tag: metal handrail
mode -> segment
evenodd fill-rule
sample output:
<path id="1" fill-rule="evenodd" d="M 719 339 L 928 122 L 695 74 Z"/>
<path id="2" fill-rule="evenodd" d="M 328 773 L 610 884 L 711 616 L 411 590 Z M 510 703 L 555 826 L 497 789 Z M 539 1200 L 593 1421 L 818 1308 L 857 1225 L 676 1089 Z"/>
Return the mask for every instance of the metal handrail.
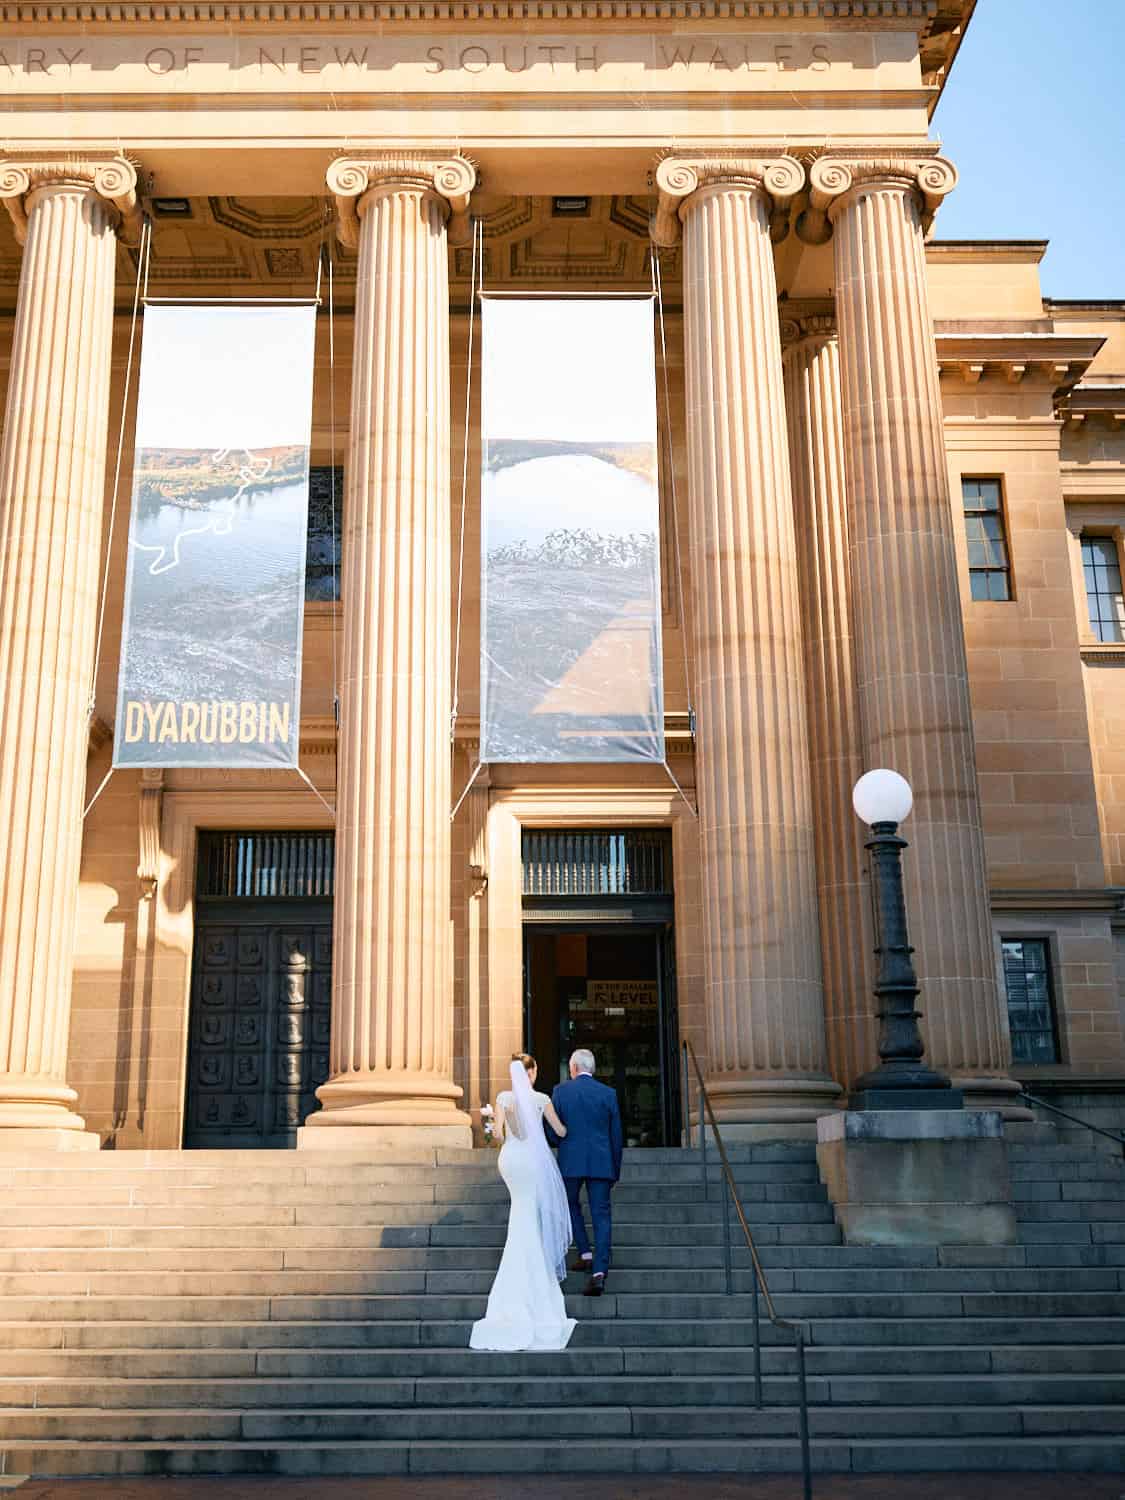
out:
<path id="1" fill-rule="evenodd" d="M 1125 1158 L 1125 1137 L 1072 1115 L 1055 1105 L 1034 1095 L 1021 1088 L 1019 1097 L 1031 1104 L 1045 1109 L 1092 1132 L 1111 1140 L 1121 1148 Z"/>
<path id="2" fill-rule="evenodd" d="M 812 1487 L 805 1349 L 807 1331 L 802 1325 L 780 1317 L 777 1313 L 751 1230 L 749 1226 L 696 1053 L 690 1039 L 682 1042 L 683 1064 L 684 1129 L 688 1148 L 691 1144 L 689 1061 L 697 1079 L 699 1104 L 698 1116 L 704 1197 L 709 1198 L 707 1170 L 707 1132 L 703 1117 L 708 1121 L 720 1160 L 724 1179 L 723 1205 L 724 1264 L 727 1295 L 733 1293 L 733 1278 L 729 1210 L 732 1200 L 751 1257 L 753 1272 L 753 1323 L 755 1366 L 755 1406 L 760 1409 L 764 1406 L 761 1361 L 759 1288 L 765 1304 L 766 1314 L 773 1327 L 794 1337 L 797 1360 L 800 1434 L 804 1500 L 812 1500 Z"/>

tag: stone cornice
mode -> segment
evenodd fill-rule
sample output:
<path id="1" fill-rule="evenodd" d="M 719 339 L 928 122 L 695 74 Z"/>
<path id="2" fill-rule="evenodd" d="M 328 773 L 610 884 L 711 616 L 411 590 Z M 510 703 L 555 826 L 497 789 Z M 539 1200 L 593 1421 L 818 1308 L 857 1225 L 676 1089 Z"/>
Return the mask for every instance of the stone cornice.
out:
<path id="1" fill-rule="evenodd" d="M 919 195 L 923 231 L 928 231 L 941 202 L 957 184 L 957 172 L 952 163 L 942 157 L 913 151 L 908 153 L 883 152 L 878 155 L 820 155 L 809 168 L 809 203 L 796 225 L 798 237 L 812 245 L 825 243 L 831 236 L 833 218 L 846 203 L 854 190 L 875 184 L 907 187 Z"/>
<path id="2" fill-rule="evenodd" d="M 935 340 L 940 370 L 946 378 L 959 378 L 967 384 L 976 384 L 987 374 L 1000 374 L 1011 384 L 1034 380 L 1045 381 L 1057 397 L 1066 393 L 1080 380 L 1104 342 L 1102 337 L 1028 333 L 976 334 L 937 332 Z"/>
<path id="3" fill-rule="evenodd" d="M 134 243 L 139 234 L 142 217 L 137 195 L 138 177 L 135 165 L 124 157 L 117 155 L 96 156 L 92 154 L 87 157 L 0 158 L 0 197 L 12 221 L 17 241 L 24 244 L 28 222 L 28 199 L 36 190 L 53 185 L 76 184 L 97 194 L 108 202 L 117 214 L 117 232 L 128 243 Z"/>
<path id="4" fill-rule="evenodd" d="M 355 249 L 359 244 L 361 203 L 366 194 L 381 187 L 408 185 L 436 194 L 447 204 L 450 241 L 455 244 L 466 242 L 469 231 L 468 208 L 471 193 L 476 184 L 476 168 L 468 159 L 452 151 L 376 151 L 358 156 L 339 157 L 331 163 L 326 174 L 328 188 L 336 202 L 338 235 L 343 245 Z"/>
<path id="5" fill-rule="evenodd" d="M 558 22 L 631 21 L 644 25 L 653 21 L 753 21 L 830 24 L 836 27 L 890 26 L 918 31 L 932 53 L 945 54 L 959 17 L 967 18 L 976 0 L 536 0 L 178 0 L 95 0 L 91 3 L 51 3 L 47 0 L 4 0 L 0 5 L 0 26 L 25 26 L 167 24 L 226 27 L 235 24 L 263 26 L 443 23 Z"/>
<path id="6" fill-rule="evenodd" d="M 804 186 L 805 172 L 799 161 L 779 150 L 776 155 L 749 156 L 740 152 L 710 152 L 705 155 L 668 155 L 658 163 L 654 176 L 659 202 L 651 226 L 653 243 L 665 247 L 675 245 L 679 237 L 682 216 L 692 197 L 698 190 L 722 185 L 753 189 L 762 193 L 771 203 L 771 237 L 776 241 L 784 238 L 788 230 L 790 202 Z"/>
<path id="7" fill-rule="evenodd" d="M 1059 414 L 1067 423 L 1069 430 L 1080 430 L 1087 424 L 1102 423 L 1119 432 L 1125 425 L 1125 382 L 1119 381 L 1077 386 L 1068 392 L 1060 403 Z"/>

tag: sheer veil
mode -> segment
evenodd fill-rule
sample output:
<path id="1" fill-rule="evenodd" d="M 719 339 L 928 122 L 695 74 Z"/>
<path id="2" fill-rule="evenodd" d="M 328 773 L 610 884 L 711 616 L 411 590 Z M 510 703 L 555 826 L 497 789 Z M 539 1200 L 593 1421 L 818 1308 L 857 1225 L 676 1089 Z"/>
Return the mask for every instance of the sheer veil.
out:
<path id="1" fill-rule="evenodd" d="M 571 1221 L 565 1187 L 544 1133 L 542 1120 L 525 1067 L 516 1059 L 510 1068 L 515 1110 L 519 1126 L 519 1134 L 532 1154 L 535 1167 L 535 1187 L 541 1237 L 548 1265 L 552 1266 L 559 1281 L 565 1279 L 566 1269 L 565 1260 L 571 1237 Z"/>

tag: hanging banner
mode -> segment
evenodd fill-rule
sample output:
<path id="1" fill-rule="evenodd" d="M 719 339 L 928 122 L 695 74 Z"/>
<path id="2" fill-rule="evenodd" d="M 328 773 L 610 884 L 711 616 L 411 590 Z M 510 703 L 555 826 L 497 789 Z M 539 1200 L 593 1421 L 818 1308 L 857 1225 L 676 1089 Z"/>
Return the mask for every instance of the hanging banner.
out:
<path id="1" fill-rule="evenodd" d="M 298 755 L 315 309 L 311 306 L 148 306 L 145 312 L 113 764 L 117 766 L 295 767 Z"/>
<path id="2" fill-rule="evenodd" d="M 481 762 L 571 762 L 664 761 L 655 364 L 652 299 L 484 299 L 483 308 L 482 399 Z"/>

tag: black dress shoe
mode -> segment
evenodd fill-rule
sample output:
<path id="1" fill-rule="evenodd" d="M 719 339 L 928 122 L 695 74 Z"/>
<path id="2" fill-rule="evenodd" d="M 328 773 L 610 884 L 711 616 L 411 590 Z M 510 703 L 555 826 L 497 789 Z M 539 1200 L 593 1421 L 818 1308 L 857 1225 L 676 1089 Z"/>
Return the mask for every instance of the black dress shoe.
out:
<path id="1" fill-rule="evenodd" d="M 589 1297 L 599 1297 L 603 1294 L 605 1281 L 605 1277 L 603 1273 L 599 1273 L 591 1275 L 582 1295 Z"/>
<path id="2" fill-rule="evenodd" d="M 589 1272 L 592 1264 L 592 1256 L 588 1257 L 584 1257 L 576 1253 L 571 1259 L 569 1263 L 569 1270 L 573 1272 L 580 1272 L 584 1271 Z"/>

